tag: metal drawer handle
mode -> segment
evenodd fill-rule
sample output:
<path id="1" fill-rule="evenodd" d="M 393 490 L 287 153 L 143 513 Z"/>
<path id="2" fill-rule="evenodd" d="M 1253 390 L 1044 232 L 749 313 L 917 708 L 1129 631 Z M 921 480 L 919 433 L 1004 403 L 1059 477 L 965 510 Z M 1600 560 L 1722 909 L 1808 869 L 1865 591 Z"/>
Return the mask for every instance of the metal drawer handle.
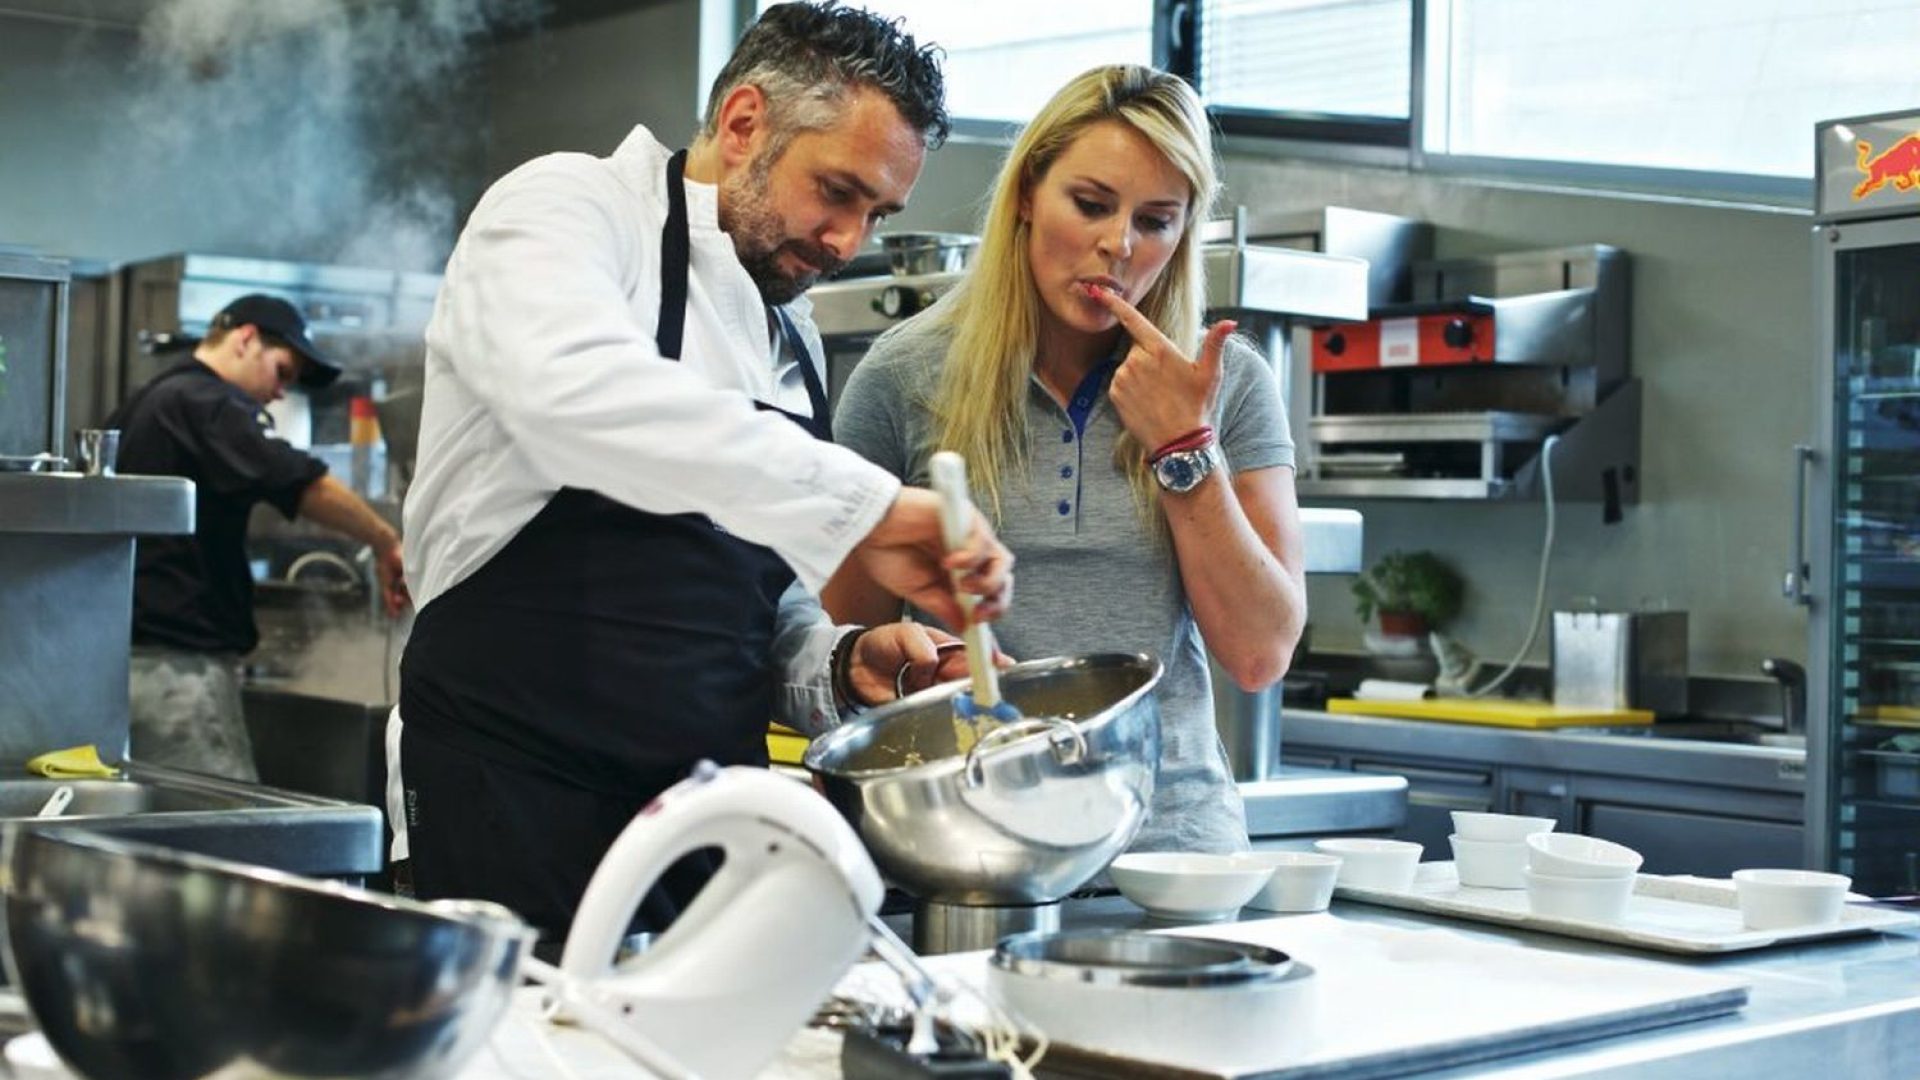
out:
<path id="1" fill-rule="evenodd" d="M 1806 560 L 1807 498 L 1807 476 L 1816 456 L 1813 447 L 1797 443 L 1792 449 L 1794 455 L 1793 472 L 1794 476 L 1792 554 L 1791 564 L 1783 578 L 1782 593 L 1785 598 L 1798 605 L 1810 606 L 1812 602 L 1810 586 L 1811 566 Z"/>
<path id="2" fill-rule="evenodd" d="M 1426 807 L 1481 812 L 1492 811 L 1492 805 L 1489 801 L 1466 796 L 1457 796 L 1425 792 L 1409 791 L 1408 796 L 1408 804 Z"/>

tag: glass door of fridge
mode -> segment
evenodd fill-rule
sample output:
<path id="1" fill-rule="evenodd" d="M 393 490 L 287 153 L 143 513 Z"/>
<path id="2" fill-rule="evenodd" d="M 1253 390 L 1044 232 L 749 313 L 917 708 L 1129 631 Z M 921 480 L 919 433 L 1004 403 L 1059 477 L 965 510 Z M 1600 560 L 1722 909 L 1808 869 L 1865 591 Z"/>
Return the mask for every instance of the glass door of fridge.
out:
<path id="1" fill-rule="evenodd" d="M 1826 611 L 1816 610 L 1815 630 L 1825 627 L 1824 662 L 1826 713 L 1812 734 L 1823 741 L 1825 792 L 1809 805 L 1826 819 L 1808 822 L 1830 838 L 1825 862 L 1855 879 L 1855 889 L 1873 895 L 1920 890 L 1920 220 L 1848 226 L 1827 237 L 1833 245 L 1823 306 L 1830 313 L 1831 433 L 1824 564 Z"/>

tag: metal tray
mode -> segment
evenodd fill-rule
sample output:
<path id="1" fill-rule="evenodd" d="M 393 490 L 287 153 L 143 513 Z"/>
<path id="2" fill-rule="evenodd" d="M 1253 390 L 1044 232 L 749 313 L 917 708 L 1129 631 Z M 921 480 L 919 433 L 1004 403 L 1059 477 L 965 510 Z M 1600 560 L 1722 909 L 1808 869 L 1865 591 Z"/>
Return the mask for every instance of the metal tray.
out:
<path id="1" fill-rule="evenodd" d="M 1836 923 L 1798 928 L 1759 931 L 1743 928 L 1735 891 L 1731 881 L 1639 874 L 1623 922 L 1608 924 L 1543 916 L 1530 912 L 1526 890 L 1461 887 L 1453 862 L 1421 863 L 1411 890 L 1400 892 L 1339 885 L 1334 894 L 1343 899 L 1681 955 L 1723 954 L 1819 939 L 1846 937 L 1920 924 L 1920 915 L 1848 904 Z"/>
<path id="2" fill-rule="evenodd" d="M 68 459 L 43 452 L 32 455 L 0 455 L 0 472 L 48 473 L 65 471 L 69 466 Z"/>

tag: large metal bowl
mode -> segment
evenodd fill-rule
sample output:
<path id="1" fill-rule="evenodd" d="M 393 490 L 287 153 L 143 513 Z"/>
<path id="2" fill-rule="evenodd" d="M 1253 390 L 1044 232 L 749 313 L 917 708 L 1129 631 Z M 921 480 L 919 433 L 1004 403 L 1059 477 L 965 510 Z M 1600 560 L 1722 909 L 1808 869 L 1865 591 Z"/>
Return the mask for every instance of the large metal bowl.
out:
<path id="1" fill-rule="evenodd" d="M 430 905 L 67 828 L 8 830 L 4 863 L 8 972 L 51 1045 L 72 1068 L 91 1080 L 138 1080 L 447 1077 L 489 1038 L 510 996 L 531 932 L 512 913 L 497 905 L 469 902 Z"/>
<path id="2" fill-rule="evenodd" d="M 891 273 L 896 276 L 912 276 L 926 274 L 960 272 L 970 265 L 980 243 L 979 237 L 969 234 L 942 232 L 905 232 L 885 235 L 879 238 L 887 257 Z"/>
<path id="3" fill-rule="evenodd" d="M 1151 690 L 1163 673 L 1158 661 L 1141 654 L 1094 654 L 1020 663 L 1001 674 L 1003 697 L 1033 722 L 1006 728 L 967 753 L 954 717 L 953 696 L 968 687 L 964 682 L 933 687 L 874 711 L 815 740 L 803 759 L 829 798 L 853 824 L 886 877 L 921 900 L 966 905 L 1029 905 L 1057 901 L 1094 876 L 1131 841 L 1146 817 L 1160 754 L 1159 716 Z"/>

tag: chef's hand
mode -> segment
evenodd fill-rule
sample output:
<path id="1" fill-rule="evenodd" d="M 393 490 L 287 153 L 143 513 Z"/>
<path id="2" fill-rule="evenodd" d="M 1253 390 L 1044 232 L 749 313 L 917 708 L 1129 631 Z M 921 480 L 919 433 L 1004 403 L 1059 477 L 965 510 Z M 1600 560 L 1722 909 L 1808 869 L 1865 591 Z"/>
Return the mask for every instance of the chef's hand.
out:
<path id="1" fill-rule="evenodd" d="M 381 592 L 386 612 L 389 617 L 397 617 L 410 606 L 411 600 L 405 579 L 401 545 L 397 537 L 391 544 L 380 546 L 374 553 L 374 570 Z"/>
<path id="2" fill-rule="evenodd" d="M 958 571 L 957 588 L 978 598 L 972 617 L 983 622 L 999 618 L 1011 601 L 1013 556 L 996 538 L 991 528 L 976 508 L 967 544 L 953 553 L 946 550 L 940 520 L 940 498 L 930 490 L 904 486 L 884 517 L 854 551 L 868 577 L 889 592 L 904 599 L 949 626 L 964 626 L 966 621 L 955 593 L 956 583 L 951 572 Z"/>
<path id="3" fill-rule="evenodd" d="M 967 678 L 969 671 L 962 640 L 940 629 L 905 620 L 868 627 L 855 639 L 847 679 L 853 696 L 861 706 L 877 706 L 937 684 Z M 998 667 L 1010 666 L 1014 660 L 995 648 L 995 662 Z"/>
<path id="4" fill-rule="evenodd" d="M 1131 347 L 1111 380 L 1109 396 L 1123 425 L 1149 453 L 1209 423 L 1222 381 L 1221 360 L 1226 340 L 1236 328 L 1236 323 L 1224 320 L 1209 326 L 1196 361 L 1190 358 L 1120 294 L 1098 287 L 1089 287 L 1089 292 L 1117 318 L 1131 338 Z"/>

